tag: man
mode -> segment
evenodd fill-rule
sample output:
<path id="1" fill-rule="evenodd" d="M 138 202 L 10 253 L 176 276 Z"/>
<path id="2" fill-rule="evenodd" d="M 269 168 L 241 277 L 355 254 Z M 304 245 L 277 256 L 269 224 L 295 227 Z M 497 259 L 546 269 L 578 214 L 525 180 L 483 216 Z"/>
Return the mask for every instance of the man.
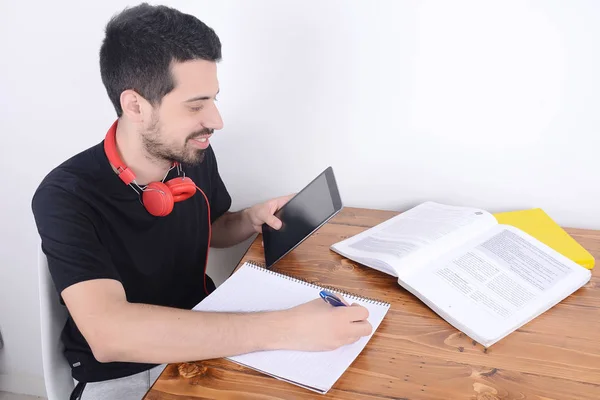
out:
<path id="1" fill-rule="evenodd" d="M 143 4 L 123 11 L 108 23 L 100 52 L 101 77 L 119 118 L 106 131 L 105 140 L 65 161 L 46 176 L 33 197 L 32 208 L 54 283 L 70 314 L 62 335 L 74 379 L 78 382 L 73 398 L 92 399 L 140 399 L 166 363 L 215 358 L 268 349 L 288 349 L 314 351 L 338 348 L 371 333 L 367 310 L 361 306 L 333 307 L 319 299 L 285 311 L 252 313 L 210 313 L 189 311 L 216 287 L 205 272 L 208 247 L 230 247 L 248 238 L 266 223 L 277 230 L 282 223 L 273 215 L 290 197 L 277 198 L 237 212 L 230 212 L 231 199 L 219 174 L 216 157 L 210 145 L 211 134 L 224 126 L 215 103 L 219 89 L 216 68 L 221 56 L 221 44 L 214 31 L 194 17 L 166 7 Z"/>

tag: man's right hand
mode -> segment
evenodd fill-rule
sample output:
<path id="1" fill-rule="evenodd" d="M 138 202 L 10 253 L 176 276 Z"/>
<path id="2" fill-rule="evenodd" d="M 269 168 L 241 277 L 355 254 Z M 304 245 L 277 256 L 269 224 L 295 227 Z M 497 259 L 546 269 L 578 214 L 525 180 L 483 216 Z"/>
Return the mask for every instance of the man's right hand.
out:
<path id="1" fill-rule="evenodd" d="M 281 339 L 284 347 L 304 351 L 319 351 L 332 350 L 342 346 L 356 342 L 362 337 L 370 335 L 372 331 L 372 326 L 367 320 L 369 314 L 366 308 L 357 304 L 335 307 L 319 298 L 285 311 L 286 324 L 289 328 Z"/>

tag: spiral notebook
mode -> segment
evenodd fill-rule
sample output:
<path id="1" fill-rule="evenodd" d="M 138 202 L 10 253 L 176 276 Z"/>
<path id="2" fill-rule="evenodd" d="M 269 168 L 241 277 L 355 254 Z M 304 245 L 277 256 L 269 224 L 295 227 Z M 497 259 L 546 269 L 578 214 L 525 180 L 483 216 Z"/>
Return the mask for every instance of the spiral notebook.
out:
<path id="1" fill-rule="evenodd" d="M 338 291 L 327 288 L 341 296 L 350 304 L 356 302 L 366 307 L 369 311 L 369 321 L 373 327 L 371 335 L 363 337 L 356 342 L 331 351 L 315 352 L 290 351 L 286 350 L 262 351 L 227 358 L 232 361 L 284 381 L 324 394 L 329 390 L 363 350 L 387 313 L 390 304 Z M 230 277 L 212 293 L 193 309 L 199 311 L 230 312 L 253 312 L 286 309 L 318 298 L 322 288 L 314 284 L 267 269 L 259 265 L 246 262 Z"/>

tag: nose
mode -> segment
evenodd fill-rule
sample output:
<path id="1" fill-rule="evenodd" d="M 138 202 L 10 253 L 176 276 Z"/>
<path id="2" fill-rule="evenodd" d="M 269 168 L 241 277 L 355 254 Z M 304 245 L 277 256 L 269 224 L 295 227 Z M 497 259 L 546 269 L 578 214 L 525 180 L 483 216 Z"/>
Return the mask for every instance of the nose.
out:
<path id="1" fill-rule="evenodd" d="M 206 128 L 210 129 L 219 130 L 223 128 L 223 122 L 219 111 L 216 105 L 213 100 L 209 108 L 205 114 L 203 125 Z"/>

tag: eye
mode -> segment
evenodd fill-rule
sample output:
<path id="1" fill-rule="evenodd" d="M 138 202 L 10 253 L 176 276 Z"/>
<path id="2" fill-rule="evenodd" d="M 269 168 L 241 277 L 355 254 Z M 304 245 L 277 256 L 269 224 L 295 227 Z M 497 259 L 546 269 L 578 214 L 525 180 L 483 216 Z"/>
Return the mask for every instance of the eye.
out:
<path id="1" fill-rule="evenodd" d="M 193 112 L 197 112 L 201 110 L 202 110 L 203 106 L 199 106 L 195 107 L 190 107 L 190 110 Z"/>

